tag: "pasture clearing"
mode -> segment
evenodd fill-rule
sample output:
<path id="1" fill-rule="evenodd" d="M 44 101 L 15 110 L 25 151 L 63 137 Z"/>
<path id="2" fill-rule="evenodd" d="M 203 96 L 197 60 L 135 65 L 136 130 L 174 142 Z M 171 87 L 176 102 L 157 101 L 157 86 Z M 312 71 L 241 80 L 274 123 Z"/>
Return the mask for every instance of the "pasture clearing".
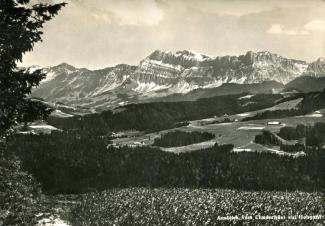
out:
<path id="1" fill-rule="evenodd" d="M 190 121 L 189 125 L 173 129 L 165 130 L 153 133 L 143 134 L 139 134 L 139 136 L 128 137 L 114 140 L 112 142 L 118 146 L 129 146 L 141 144 L 142 145 L 152 145 L 155 138 L 159 137 L 163 134 L 171 131 L 178 130 L 189 132 L 195 131 L 202 132 L 208 132 L 213 134 L 217 137 L 213 140 L 219 144 L 233 144 L 235 148 L 248 149 L 252 149 L 252 141 L 254 141 L 255 136 L 261 133 L 261 130 L 267 130 L 277 134 L 283 126 L 290 126 L 294 127 L 300 124 L 311 125 L 317 122 L 325 122 L 325 108 L 309 115 L 275 119 L 269 119 L 246 121 L 235 121 L 223 123 L 215 123 L 211 122 L 216 118 L 203 119 L 200 121 L 208 121 L 212 123 L 202 124 L 198 123 L 198 120 L 194 121 Z M 202 142 L 201 144 L 185 146 L 180 148 L 170 148 L 165 151 L 175 151 L 176 153 L 181 152 L 198 150 L 212 145 L 214 144 Z M 261 146 L 253 146 L 253 148 L 258 147 L 258 150 L 263 151 L 270 151 L 267 147 Z M 235 118 L 239 119 L 243 117 L 242 114 L 240 116 L 236 115 L 230 115 L 229 118 Z M 271 121 L 275 121 L 279 122 L 279 125 L 267 125 Z M 318 114 L 315 118 L 310 116 L 314 114 Z M 252 114 L 250 111 L 244 114 Z M 276 149 L 276 147 L 272 149 Z"/>

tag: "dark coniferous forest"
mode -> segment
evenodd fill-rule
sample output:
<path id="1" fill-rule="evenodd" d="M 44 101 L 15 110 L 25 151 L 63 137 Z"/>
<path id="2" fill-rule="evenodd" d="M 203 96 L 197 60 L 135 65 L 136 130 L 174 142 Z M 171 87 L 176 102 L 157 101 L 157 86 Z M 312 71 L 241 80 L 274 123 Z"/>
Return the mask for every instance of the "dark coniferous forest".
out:
<path id="1" fill-rule="evenodd" d="M 133 148 L 125 147 L 115 148 L 111 147 L 107 149 L 107 142 L 104 137 L 90 136 L 86 139 L 80 134 L 65 132 L 66 133 L 57 132 L 50 135 L 17 135 L 9 150 L 15 151 L 22 161 L 23 168 L 34 175 L 43 186 L 44 191 L 54 194 L 61 193 L 81 193 L 93 190 L 101 190 L 114 187 L 182 187 L 205 188 L 232 188 L 248 190 L 296 190 L 311 191 L 323 188 L 324 184 L 324 163 L 325 153 L 324 149 L 319 149 L 317 145 L 308 147 L 308 156 L 296 158 L 288 156 L 281 156 L 268 153 L 235 153 L 231 152 L 233 145 L 216 145 L 211 148 L 190 153 L 176 154 L 164 152 L 156 148 L 145 147 Z"/>

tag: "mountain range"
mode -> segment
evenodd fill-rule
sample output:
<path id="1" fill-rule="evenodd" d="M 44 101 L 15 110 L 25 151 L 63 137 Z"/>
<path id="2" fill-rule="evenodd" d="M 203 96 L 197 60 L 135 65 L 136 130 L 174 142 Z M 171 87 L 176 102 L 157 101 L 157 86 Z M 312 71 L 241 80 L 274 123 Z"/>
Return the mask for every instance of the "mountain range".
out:
<path id="1" fill-rule="evenodd" d="M 48 75 L 34 91 L 31 96 L 41 98 L 48 102 L 80 107 L 89 109 L 94 112 L 110 109 L 126 104 L 153 101 L 176 101 L 193 100 L 204 97 L 232 94 L 242 92 L 260 93 L 267 92 L 279 92 L 285 89 L 296 89 L 295 84 L 300 87 L 296 90 L 312 90 L 312 87 L 302 89 L 301 86 L 306 86 L 306 82 L 301 82 L 301 79 L 324 82 L 325 74 L 325 60 L 321 58 L 311 63 L 305 61 L 290 59 L 266 51 L 260 52 L 254 52 L 250 51 L 243 55 L 237 56 L 221 56 L 213 57 L 187 50 L 174 52 L 156 50 L 140 62 L 138 66 L 123 64 L 99 70 L 91 70 L 84 68 L 77 68 L 65 63 L 52 67 L 41 68 L 36 66 L 28 67 L 29 71 L 40 69 Z M 322 85 L 317 85 L 318 89 L 321 89 Z M 295 82 L 296 78 L 300 81 Z"/>

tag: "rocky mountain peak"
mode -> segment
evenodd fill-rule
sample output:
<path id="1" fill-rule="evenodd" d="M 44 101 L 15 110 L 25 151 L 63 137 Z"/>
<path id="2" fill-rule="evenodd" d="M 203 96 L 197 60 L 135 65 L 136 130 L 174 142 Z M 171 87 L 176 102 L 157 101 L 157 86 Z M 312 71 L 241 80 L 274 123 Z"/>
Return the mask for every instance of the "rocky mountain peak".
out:
<path id="1" fill-rule="evenodd" d="M 174 52 L 168 51 L 158 50 L 156 50 L 147 57 L 154 60 L 160 60 L 165 57 L 169 57 L 184 58 L 190 58 L 198 60 L 202 60 L 210 58 L 209 56 L 190 50 L 182 50 Z"/>
<path id="2" fill-rule="evenodd" d="M 307 72 L 304 74 L 308 76 L 320 77 L 324 77 L 325 75 L 325 59 L 323 58 L 319 58 L 315 61 L 310 63 L 308 67 Z"/>
<path id="3" fill-rule="evenodd" d="M 206 60 L 210 58 L 209 56 L 189 50 L 181 50 L 183 51 L 178 51 L 174 54 L 177 56 L 188 58 L 195 60 L 200 61 Z"/>
<path id="4" fill-rule="evenodd" d="M 325 64 L 325 58 L 321 57 L 317 59 L 316 62 L 320 63 Z"/>
<path id="5" fill-rule="evenodd" d="M 244 57 L 243 56 L 243 60 L 246 64 L 263 63 L 275 63 L 280 61 L 284 59 L 284 58 L 276 54 L 274 54 L 268 51 L 260 51 L 258 52 L 248 51 Z"/>
<path id="6" fill-rule="evenodd" d="M 197 66 L 202 62 L 210 59 L 208 56 L 191 51 L 185 50 L 175 52 L 167 51 L 156 50 L 145 59 L 146 60 L 157 61 L 162 63 L 176 66 L 180 66 L 184 68 L 191 68 L 189 67 Z"/>
<path id="7" fill-rule="evenodd" d="M 76 70 L 77 69 L 73 66 L 67 63 L 64 62 L 58 65 L 53 67 L 54 68 L 60 69 L 64 69 L 72 71 Z"/>

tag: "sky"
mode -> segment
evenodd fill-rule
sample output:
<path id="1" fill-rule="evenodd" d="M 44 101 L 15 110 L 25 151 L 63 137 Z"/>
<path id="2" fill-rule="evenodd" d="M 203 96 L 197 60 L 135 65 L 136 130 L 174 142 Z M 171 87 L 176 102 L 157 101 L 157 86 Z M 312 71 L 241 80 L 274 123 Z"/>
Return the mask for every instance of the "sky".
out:
<path id="1" fill-rule="evenodd" d="M 36 44 L 34 50 L 24 56 L 22 66 L 38 65 L 43 66 L 51 66 L 65 62 L 75 66 L 96 69 L 108 67 L 123 63 L 136 65 L 153 51 L 158 49 L 167 51 L 190 50 L 212 56 L 237 55 L 244 54 L 248 51 L 269 51 L 290 58 L 305 60 L 309 62 L 325 56 L 325 0 L 319 0 L 64 0 L 69 4 L 60 11 L 58 15 L 44 26 L 43 42 Z M 60 0 L 46 0 L 46 2 L 60 2 Z M 36 2 L 45 0 L 32 0 Z"/>

